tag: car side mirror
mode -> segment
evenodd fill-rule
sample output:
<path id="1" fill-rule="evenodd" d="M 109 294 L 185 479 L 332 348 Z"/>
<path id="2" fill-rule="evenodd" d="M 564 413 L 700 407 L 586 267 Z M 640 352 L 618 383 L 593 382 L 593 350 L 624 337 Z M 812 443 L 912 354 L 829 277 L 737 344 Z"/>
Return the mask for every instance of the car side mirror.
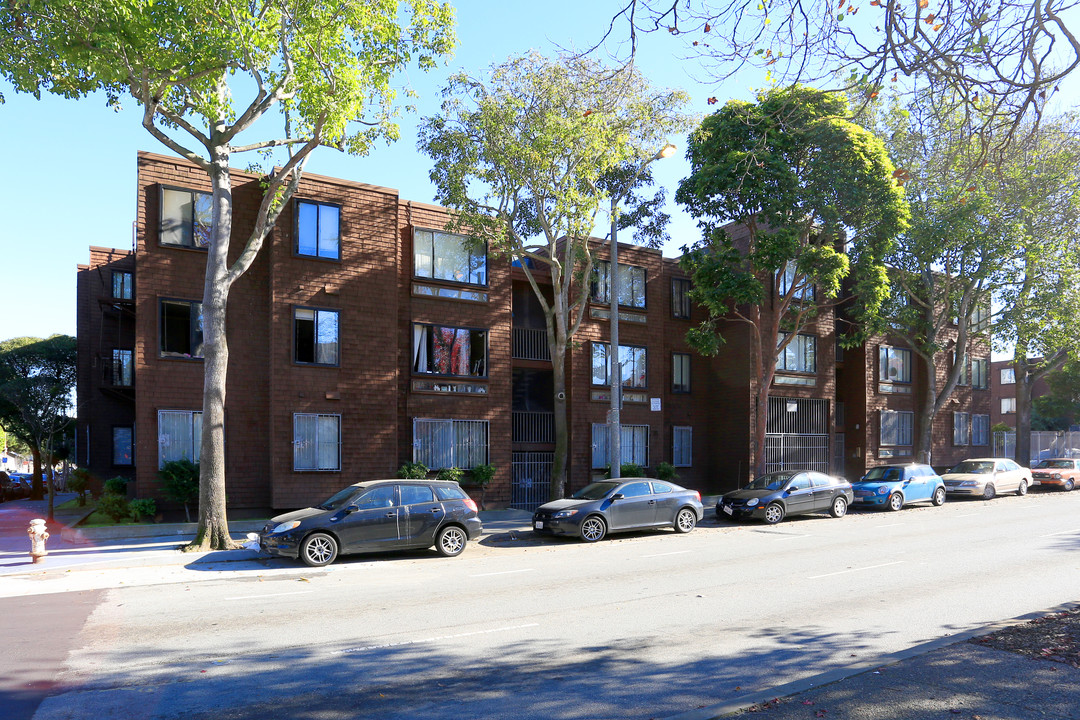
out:
<path id="1" fill-rule="evenodd" d="M 611 496 L 611 501 L 621 500 L 625 496 L 621 493 L 616 493 Z"/>
<path id="2" fill-rule="evenodd" d="M 786 490 L 789 492 L 793 492 L 798 491 L 803 488 L 800 488 L 802 487 L 796 485 L 792 485 Z"/>
<path id="3" fill-rule="evenodd" d="M 356 504 L 351 504 L 345 508 L 345 514 L 350 514 L 358 511 L 360 507 Z"/>

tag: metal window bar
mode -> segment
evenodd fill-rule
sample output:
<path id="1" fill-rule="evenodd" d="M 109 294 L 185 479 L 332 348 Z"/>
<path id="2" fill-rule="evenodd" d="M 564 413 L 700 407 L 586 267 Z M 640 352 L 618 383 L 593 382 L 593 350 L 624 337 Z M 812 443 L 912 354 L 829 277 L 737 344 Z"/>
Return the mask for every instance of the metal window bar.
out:
<path id="1" fill-rule="evenodd" d="M 521 328 L 514 327 L 512 331 L 512 358 L 519 359 L 545 361 L 551 360 L 547 337 L 547 331 L 543 329 Z"/>
<path id="2" fill-rule="evenodd" d="M 421 463 L 434 470 L 455 467 L 468 470 L 478 465 L 487 463 L 488 453 L 488 421 L 466 420 L 448 420 L 415 418 L 413 428 L 413 461 Z"/>
<path id="3" fill-rule="evenodd" d="M 512 416 L 512 442 L 519 443 L 554 443 L 554 412 L 526 411 L 513 411 Z"/>
<path id="4" fill-rule="evenodd" d="M 548 501 L 550 495 L 551 477 L 554 453 L 550 452 L 513 452 L 512 456 L 511 471 L 511 508 L 533 511 L 540 505 Z"/>
<path id="5" fill-rule="evenodd" d="M 785 470 L 813 470 L 824 473 L 829 473 L 831 459 L 829 435 L 788 434 L 767 434 L 765 440 L 766 472 Z"/>

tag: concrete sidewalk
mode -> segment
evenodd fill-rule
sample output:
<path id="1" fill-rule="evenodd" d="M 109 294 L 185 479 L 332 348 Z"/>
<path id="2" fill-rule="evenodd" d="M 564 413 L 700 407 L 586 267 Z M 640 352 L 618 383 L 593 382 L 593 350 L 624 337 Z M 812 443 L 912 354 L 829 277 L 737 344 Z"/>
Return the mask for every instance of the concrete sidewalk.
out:
<path id="1" fill-rule="evenodd" d="M 948 717 L 969 720 L 1080 720 L 1080 670 L 1062 663 L 1029 659 L 1018 654 L 969 643 L 965 640 L 1066 608 L 1055 608 L 948 637 L 801 680 L 743 695 L 723 704 L 701 708 L 676 716 L 671 720 L 709 720 L 752 713 L 773 720 L 943 720 Z M 0 504 L 0 579 L 34 575 L 57 575 L 81 569 L 140 568 L 253 561 L 260 555 L 252 549 L 185 554 L 178 549 L 194 535 L 182 534 L 134 538 L 116 528 L 79 534 L 69 531 L 82 512 L 57 512 L 55 523 L 49 523 L 48 555 L 38 565 L 30 562 L 26 529 L 31 519 L 45 516 L 47 503 L 22 500 Z M 485 532 L 480 541 L 490 545 L 531 533 L 530 514 L 522 511 L 490 511 L 481 513 Z M 70 498 L 62 494 L 57 497 L 57 505 Z M 233 535 L 242 540 L 248 529 Z"/>

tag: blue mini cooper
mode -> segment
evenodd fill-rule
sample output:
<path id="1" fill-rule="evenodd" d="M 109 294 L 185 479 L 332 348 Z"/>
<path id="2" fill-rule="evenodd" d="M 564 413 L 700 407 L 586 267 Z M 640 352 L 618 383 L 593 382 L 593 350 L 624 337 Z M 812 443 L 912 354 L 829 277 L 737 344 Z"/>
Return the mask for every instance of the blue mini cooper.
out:
<path id="1" fill-rule="evenodd" d="M 855 506 L 885 508 L 891 511 L 899 511 L 905 504 L 928 501 L 937 506 L 942 505 L 946 499 L 946 491 L 943 479 L 927 464 L 908 464 L 888 465 L 871 468 L 865 475 L 853 484 Z"/>

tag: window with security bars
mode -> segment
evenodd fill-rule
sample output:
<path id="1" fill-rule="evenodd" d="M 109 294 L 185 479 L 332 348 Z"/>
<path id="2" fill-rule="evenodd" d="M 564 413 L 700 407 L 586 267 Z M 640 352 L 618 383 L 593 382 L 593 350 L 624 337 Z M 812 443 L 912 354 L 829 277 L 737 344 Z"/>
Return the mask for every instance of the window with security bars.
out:
<path id="1" fill-rule="evenodd" d="M 159 470 L 167 462 L 186 459 L 194 463 L 199 463 L 202 417 L 201 411 L 188 411 L 160 410 L 158 416 Z"/>
<path id="2" fill-rule="evenodd" d="M 648 459 L 648 447 L 649 425 L 628 425 L 624 424 L 620 426 L 621 463 L 632 463 L 645 467 L 649 464 Z M 605 423 L 594 423 L 592 427 L 592 468 L 607 468 L 610 463 L 609 454 L 609 440 L 610 426 Z"/>
<path id="3" fill-rule="evenodd" d="M 337 471 L 341 470 L 340 445 L 340 416 L 335 414 L 320 414 L 298 413 L 294 415 L 294 438 L 293 442 L 294 456 L 293 469 L 299 471 Z"/>
<path id="4" fill-rule="evenodd" d="M 985 414 L 974 414 L 971 420 L 972 433 L 971 444 L 974 446 L 988 446 L 990 434 L 989 432 L 990 422 L 990 416 Z"/>
<path id="5" fill-rule="evenodd" d="M 880 415 L 880 445 L 885 446 L 911 446 L 913 435 L 913 411 L 895 411 L 881 410 Z"/>
<path id="6" fill-rule="evenodd" d="M 690 467 L 692 463 L 692 428 L 689 426 L 674 426 L 673 432 L 672 465 L 676 467 Z"/>
<path id="7" fill-rule="evenodd" d="M 970 413 L 966 412 L 953 412 L 953 445 L 958 446 L 965 446 L 969 444 L 970 421 Z"/>
<path id="8" fill-rule="evenodd" d="M 488 463 L 489 431 L 489 422 L 481 420 L 462 420 L 415 418 L 413 422 L 413 460 L 435 470 L 453 467 L 469 469 Z"/>

